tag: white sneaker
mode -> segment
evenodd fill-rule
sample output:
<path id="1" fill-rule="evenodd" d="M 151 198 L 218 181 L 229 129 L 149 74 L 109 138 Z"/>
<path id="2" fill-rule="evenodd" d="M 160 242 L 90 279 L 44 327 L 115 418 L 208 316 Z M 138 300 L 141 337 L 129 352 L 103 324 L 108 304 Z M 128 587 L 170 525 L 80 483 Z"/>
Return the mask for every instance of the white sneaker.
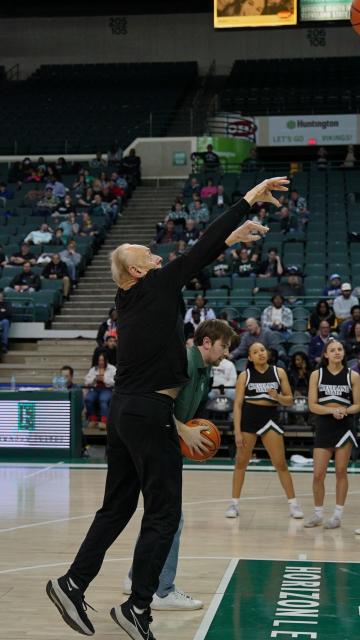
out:
<path id="1" fill-rule="evenodd" d="M 321 526 L 323 523 L 323 518 L 315 514 L 304 524 L 305 529 L 306 528 L 313 528 L 317 526 Z"/>
<path id="2" fill-rule="evenodd" d="M 337 516 L 333 515 L 330 519 L 326 521 L 324 525 L 324 529 L 333 529 L 337 528 L 341 526 L 341 519 Z"/>
<path id="3" fill-rule="evenodd" d="M 203 602 L 199 600 L 194 599 L 190 596 L 180 590 L 176 589 L 176 590 L 170 593 L 166 597 L 161 598 L 155 594 L 152 601 L 151 605 L 151 609 L 156 610 L 195 610 L 203 608 Z"/>
<path id="4" fill-rule="evenodd" d="M 127 595 L 131 595 L 132 591 L 132 583 L 131 579 L 127 576 L 124 580 L 123 585 L 123 593 Z"/>
<path id="5" fill-rule="evenodd" d="M 226 518 L 235 518 L 239 516 L 239 512 L 238 508 L 234 504 L 230 504 L 225 514 Z"/>
<path id="6" fill-rule="evenodd" d="M 290 511 L 290 516 L 295 519 L 302 519 L 304 518 L 304 514 L 298 504 L 294 505 L 290 505 L 289 507 Z"/>

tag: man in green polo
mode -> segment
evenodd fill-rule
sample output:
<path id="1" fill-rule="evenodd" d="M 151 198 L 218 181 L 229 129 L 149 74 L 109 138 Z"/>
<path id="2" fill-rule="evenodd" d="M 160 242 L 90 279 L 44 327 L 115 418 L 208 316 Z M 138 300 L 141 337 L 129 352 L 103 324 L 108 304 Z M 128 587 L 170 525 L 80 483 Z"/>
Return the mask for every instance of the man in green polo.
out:
<path id="1" fill-rule="evenodd" d="M 188 372 L 189 381 L 187 385 L 183 387 L 175 401 L 174 410 L 174 417 L 179 435 L 193 451 L 200 452 L 206 450 L 207 438 L 201 434 L 205 427 L 190 428 L 185 423 L 195 417 L 200 405 L 208 396 L 210 385 L 211 366 L 218 366 L 222 359 L 228 355 L 232 338 L 235 334 L 229 325 L 221 320 L 208 320 L 201 323 L 197 328 L 194 335 L 194 346 L 187 349 Z M 181 532 L 183 525 L 183 516 L 161 574 L 158 588 L 153 597 L 151 608 L 157 610 L 193 610 L 202 608 L 203 604 L 200 600 L 195 599 L 176 588 L 174 583 L 177 569 Z M 131 585 L 132 567 L 124 583 L 124 593 L 131 593 Z"/>

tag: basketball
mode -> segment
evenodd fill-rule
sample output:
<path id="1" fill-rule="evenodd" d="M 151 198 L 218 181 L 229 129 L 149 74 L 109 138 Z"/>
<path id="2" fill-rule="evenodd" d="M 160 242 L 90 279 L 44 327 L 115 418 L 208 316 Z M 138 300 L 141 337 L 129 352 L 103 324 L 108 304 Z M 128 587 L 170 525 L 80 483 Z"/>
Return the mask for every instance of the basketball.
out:
<path id="1" fill-rule="evenodd" d="M 211 421 L 204 419 L 191 419 L 186 424 L 190 427 L 195 427 L 204 426 L 205 428 L 202 434 L 209 440 L 210 446 L 207 452 L 199 453 L 191 453 L 188 447 L 180 437 L 180 443 L 182 454 L 189 459 L 199 461 L 203 461 L 214 457 L 220 447 L 221 439 L 220 433 L 216 426 Z"/>
<path id="2" fill-rule="evenodd" d="M 360 35 L 360 0 L 353 0 L 351 7 L 351 10 L 350 17 L 353 28 L 358 35 Z"/>

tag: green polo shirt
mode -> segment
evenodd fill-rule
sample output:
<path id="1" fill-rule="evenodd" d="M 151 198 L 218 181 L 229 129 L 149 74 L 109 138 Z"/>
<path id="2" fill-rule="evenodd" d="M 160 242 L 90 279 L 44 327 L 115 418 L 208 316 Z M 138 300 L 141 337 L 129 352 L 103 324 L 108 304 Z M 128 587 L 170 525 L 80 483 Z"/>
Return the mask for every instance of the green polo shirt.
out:
<path id="1" fill-rule="evenodd" d="M 197 347 L 187 348 L 187 363 L 188 361 L 187 371 L 189 378 L 189 383 L 184 386 L 181 390 L 175 401 L 174 413 L 176 418 L 182 422 L 186 422 L 194 417 L 202 401 L 206 399 L 209 392 L 210 384 L 210 380 L 211 366 L 205 366 L 201 353 Z"/>

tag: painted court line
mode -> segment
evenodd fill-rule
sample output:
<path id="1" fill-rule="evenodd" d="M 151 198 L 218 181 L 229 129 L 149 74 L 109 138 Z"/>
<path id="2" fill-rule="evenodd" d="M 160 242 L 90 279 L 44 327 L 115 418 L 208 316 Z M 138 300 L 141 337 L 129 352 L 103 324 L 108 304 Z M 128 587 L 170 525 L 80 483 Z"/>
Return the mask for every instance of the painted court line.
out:
<path id="1" fill-rule="evenodd" d="M 216 591 L 193 639 L 194 640 L 204 640 L 223 598 L 229 583 L 235 571 L 239 561 L 239 558 L 232 558 Z"/>
<path id="2" fill-rule="evenodd" d="M 39 470 L 27 475 L 23 476 L 23 479 L 27 479 L 35 476 L 45 472 L 56 467 L 59 467 L 65 463 L 62 461 L 61 461 L 54 464 L 48 466 L 44 468 L 39 469 Z"/>

